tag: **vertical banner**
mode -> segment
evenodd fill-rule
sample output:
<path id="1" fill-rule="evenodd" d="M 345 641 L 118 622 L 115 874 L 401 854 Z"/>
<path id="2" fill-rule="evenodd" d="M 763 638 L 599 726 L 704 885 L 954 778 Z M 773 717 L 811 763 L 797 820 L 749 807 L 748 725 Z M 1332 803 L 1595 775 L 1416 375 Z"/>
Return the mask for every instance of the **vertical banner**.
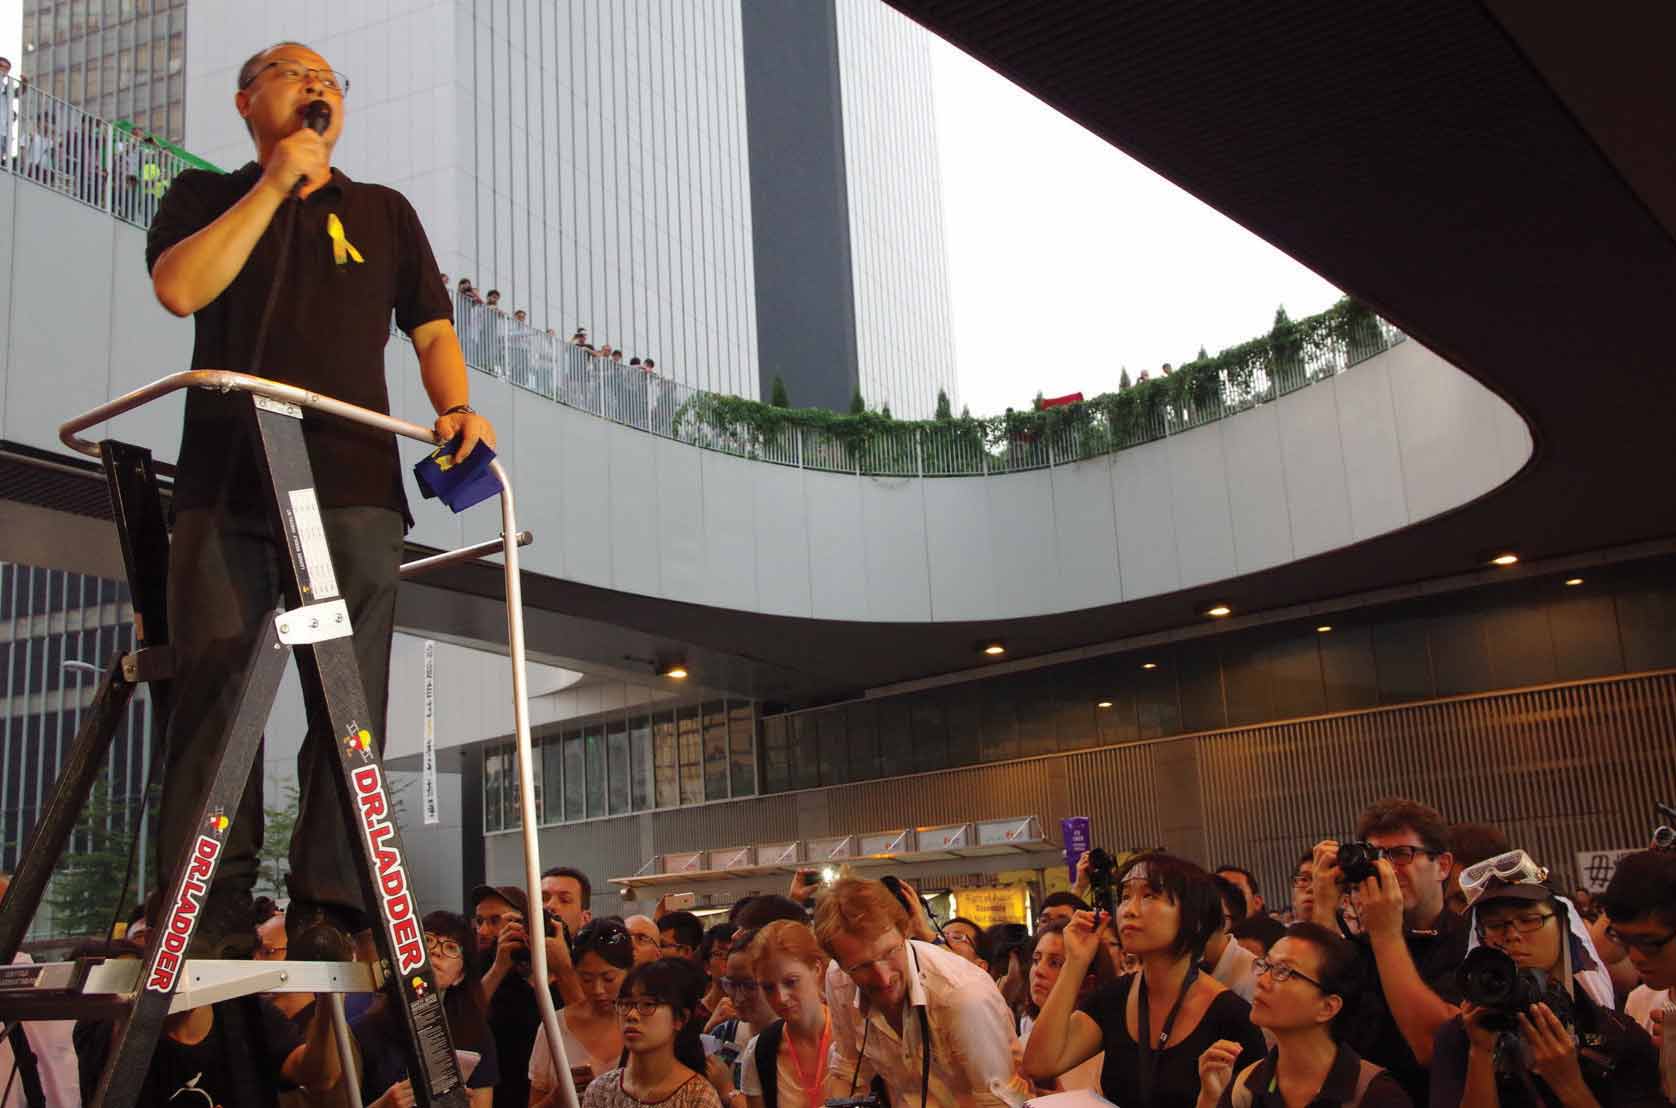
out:
<path id="1" fill-rule="evenodd" d="M 422 773 L 423 809 L 423 824 L 432 825 L 441 823 L 437 781 L 435 750 L 435 641 L 426 639 L 424 646 L 424 707 Z"/>
<path id="2" fill-rule="evenodd" d="M 1069 872 L 1069 882 L 1075 887 L 1077 866 L 1083 854 L 1091 848 L 1091 823 L 1089 817 L 1083 816 L 1063 818 L 1061 823 L 1065 857 Z"/>

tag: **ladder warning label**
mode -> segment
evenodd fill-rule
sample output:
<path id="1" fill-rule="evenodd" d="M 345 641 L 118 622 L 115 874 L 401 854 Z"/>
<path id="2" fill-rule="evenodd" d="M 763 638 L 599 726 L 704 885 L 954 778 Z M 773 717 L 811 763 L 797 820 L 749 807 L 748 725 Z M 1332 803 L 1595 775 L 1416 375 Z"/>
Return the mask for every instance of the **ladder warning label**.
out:
<path id="1" fill-rule="evenodd" d="M 411 1008 L 414 1031 L 432 1093 L 445 1094 L 458 1085 L 458 1074 L 454 1054 L 449 1043 L 446 1024 L 438 997 L 434 995 L 413 1002 Z"/>
<path id="2" fill-rule="evenodd" d="M 316 601 L 336 598 L 339 593 L 316 493 L 312 487 L 290 491 L 289 495 L 295 537 L 309 588 L 309 596 Z"/>

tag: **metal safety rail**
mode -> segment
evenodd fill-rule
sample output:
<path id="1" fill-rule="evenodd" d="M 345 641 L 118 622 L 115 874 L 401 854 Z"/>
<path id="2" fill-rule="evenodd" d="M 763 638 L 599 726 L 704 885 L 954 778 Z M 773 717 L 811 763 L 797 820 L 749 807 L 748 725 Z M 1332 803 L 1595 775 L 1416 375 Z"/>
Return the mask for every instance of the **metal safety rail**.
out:
<path id="1" fill-rule="evenodd" d="M 498 551 L 503 555 L 507 613 L 508 648 L 513 671 L 512 694 L 523 815 L 526 895 L 533 911 L 539 911 L 541 867 L 536 832 L 535 793 L 528 707 L 525 644 L 518 548 L 531 540 L 529 534 L 517 530 L 514 492 L 506 469 L 495 459 L 490 467 L 500 484 L 501 538 L 410 562 L 402 567 L 403 577 Z M 119 397 L 63 424 L 58 435 L 66 447 L 98 460 L 102 455 L 100 444 L 82 436 L 82 432 L 179 390 L 191 388 L 250 393 L 260 408 L 263 401 L 313 410 L 434 446 L 439 442 L 431 429 L 297 387 L 246 374 L 227 371 L 203 370 L 174 373 Z M 548 988 L 538 986 L 535 990 L 545 1032 L 556 1062 L 567 1108 L 579 1107 L 555 1007 Z M 534 979 L 544 984 L 549 977 L 540 916 L 535 916 L 529 948 Z M 157 473 L 175 473 L 175 466 L 154 462 Z M 264 986 L 246 991 L 270 991 Z"/>

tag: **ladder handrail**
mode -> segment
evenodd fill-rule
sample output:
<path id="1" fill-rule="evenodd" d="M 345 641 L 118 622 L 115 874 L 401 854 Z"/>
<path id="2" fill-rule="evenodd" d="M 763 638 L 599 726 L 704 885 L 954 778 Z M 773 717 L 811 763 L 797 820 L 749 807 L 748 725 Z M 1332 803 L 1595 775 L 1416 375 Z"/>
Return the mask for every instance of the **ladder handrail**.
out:
<path id="1" fill-rule="evenodd" d="M 501 485 L 502 548 L 506 590 L 509 655 L 513 671 L 514 722 L 522 793 L 526 894 L 531 909 L 529 949 L 533 980 L 545 984 L 549 973 L 544 942 L 537 825 L 534 803 L 533 758 L 526 690 L 527 680 L 518 547 L 529 539 L 517 530 L 512 484 L 498 458 L 489 465 Z M 118 397 L 60 425 L 59 440 L 70 449 L 96 459 L 101 457 L 99 443 L 80 436 L 80 432 L 182 389 L 198 387 L 224 392 L 243 391 L 275 401 L 321 412 L 431 445 L 440 442 L 432 429 L 292 385 L 244 373 L 220 370 L 195 370 L 173 373 Z M 567 1108 L 578 1108 L 578 1100 L 550 988 L 534 989 Z M 154 462 L 158 473 L 175 474 L 177 467 Z"/>

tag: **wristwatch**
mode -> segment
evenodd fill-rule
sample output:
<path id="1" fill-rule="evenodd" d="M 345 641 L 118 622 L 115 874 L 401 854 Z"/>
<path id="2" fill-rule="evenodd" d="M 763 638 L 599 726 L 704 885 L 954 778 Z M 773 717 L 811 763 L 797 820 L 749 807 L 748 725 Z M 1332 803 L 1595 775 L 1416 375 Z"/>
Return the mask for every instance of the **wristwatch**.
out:
<path id="1" fill-rule="evenodd" d="M 457 404 L 440 413 L 439 418 L 454 414 L 470 414 L 474 415 L 478 414 L 475 408 L 467 404 Z"/>

